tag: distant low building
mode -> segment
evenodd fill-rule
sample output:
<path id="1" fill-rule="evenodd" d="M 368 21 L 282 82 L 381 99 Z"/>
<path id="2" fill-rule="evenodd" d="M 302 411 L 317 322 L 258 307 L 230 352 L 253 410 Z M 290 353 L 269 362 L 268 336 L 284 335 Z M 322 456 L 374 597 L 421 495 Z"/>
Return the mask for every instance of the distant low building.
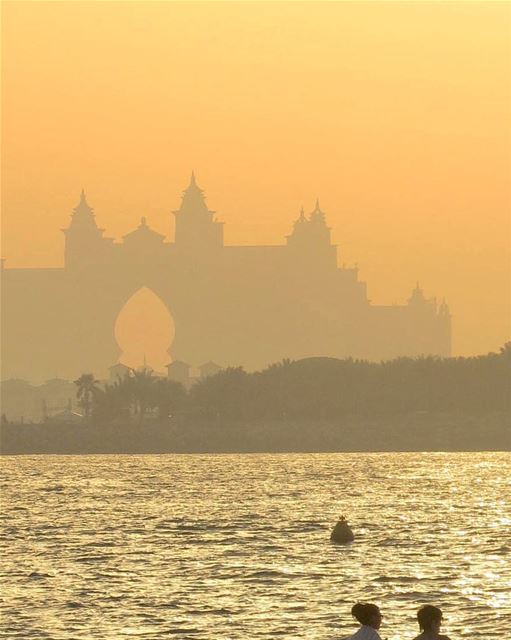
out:
<path id="1" fill-rule="evenodd" d="M 211 361 L 199 366 L 200 376 L 202 378 L 210 377 L 217 374 L 222 370 L 221 366 Z"/>
<path id="2" fill-rule="evenodd" d="M 112 382 L 116 381 L 119 379 L 123 379 L 130 371 L 130 367 L 121 363 L 117 363 L 109 368 L 109 377 Z"/>
<path id="3" fill-rule="evenodd" d="M 8 379 L 1 382 L 0 387 L 1 410 L 8 420 L 12 422 L 21 421 L 22 419 L 35 420 L 40 418 L 40 404 L 39 400 L 38 387 L 31 385 L 28 381 L 20 379 Z"/>
<path id="4" fill-rule="evenodd" d="M 167 370 L 167 375 L 168 379 L 178 382 L 182 384 L 187 388 L 190 384 L 191 380 L 190 375 L 190 365 L 185 362 L 178 360 L 166 365 Z"/>
<path id="5" fill-rule="evenodd" d="M 76 390 L 74 383 L 69 380 L 57 377 L 45 381 L 40 387 L 41 390 L 44 394 L 56 399 L 58 398 L 65 402 L 70 395 L 74 397 Z"/>

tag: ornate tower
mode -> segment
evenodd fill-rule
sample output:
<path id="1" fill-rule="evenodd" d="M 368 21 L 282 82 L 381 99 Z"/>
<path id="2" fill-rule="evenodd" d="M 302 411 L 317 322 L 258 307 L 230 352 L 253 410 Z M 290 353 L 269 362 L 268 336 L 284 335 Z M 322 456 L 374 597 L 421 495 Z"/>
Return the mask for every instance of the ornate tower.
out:
<path id="1" fill-rule="evenodd" d="M 330 229 L 327 225 L 324 212 L 320 209 L 319 200 L 316 200 L 315 208 L 307 218 L 302 207 L 299 218 L 294 223 L 293 232 L 287 238 L 287 244 L 296 259 L 306 265 L 308 270 L 314 270 L 335 269 L 337 265 L 337 255 L 336 246 L 331 244 Z"/>
<path id="2" fill-rule="evenodd" d="M 65 269 L 79 269 L 91 264 L 96 264 L 105 244 L 105 240 L 103 237 L 104 230 L 97 227 L 93 210 L 87 203 L 84 190 L 82 189 L 79 203 L 73 210 L 69 227 L 61 230 L 65 233 Z"/>
<path id="3" fill-rule="evenodd" d="M 203 191 L 197 185 L 193 171 L 189 185 L 183 193 L 182 202 L 180 208 L 173 212 L 176 220 L 175 237 L 175 244 L 178 249 L 204 251 L 208 251 L 223 247 L 223 223 L 216 221 L 214 217 L 214 211 L 208 210 L 204 197 Z"/>
<path id="4" fill-rule="evenodd" d="M 429 301 L 425 298 L 423 290 L 417 281 L 415 288 L 412 291 L 410 298 L 408 300 L 408 307 L 412 310 L 421 311 L 431 305 L 431 301 Z"/>
<path id="5" fill-rule="evenodd" d="M 320 246 L 331 246 L 331 229 L 326 224 L 326 220 L 325 213 L 320 208 L 319 199 L 316 199 L 315 207 L 309 216 L 310 224 L 311 238 L 313 242 Z"/>
<path id="6" fill-rule="evenodd" d="M 415 289 L 413 289 L 406 308 L 409 321 L 409 330 L 411 341 L 407 348 L 407 353 L 412 356 L 415 350 L 415 355 L 436 354 L 447 358 L 451 353 L 451 315 L 444 299 L 438 307 L 436 298 L 427 299 L 424 295 L 423 290 L 417 282 Z"/>
<path id="7" fill-rule="evenodd" d="M 295 221 L 293 225 L 293 230 L 291 234 L 286 237 L 288 246 L 298 248 L 306 244 L 308 240 L 309 222 L 305 216 L 304 210 L 303 206 L 300 211 L 300 215 Z"/>

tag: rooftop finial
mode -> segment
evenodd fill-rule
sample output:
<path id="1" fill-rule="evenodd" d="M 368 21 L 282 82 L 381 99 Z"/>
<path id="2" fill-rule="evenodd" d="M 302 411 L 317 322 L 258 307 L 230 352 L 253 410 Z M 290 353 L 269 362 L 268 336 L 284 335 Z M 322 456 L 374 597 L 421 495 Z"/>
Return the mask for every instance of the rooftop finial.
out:
<path id="1" fill-rule="evenodd" d="M 75 212 L 79 211 L 86 212 L 92 212 L 91 208 L 87 202 L 86 198 L 85 189 L 82 187 L 80 194 L 80 198 L 79 202 L 73 211 Z"/>
<path id="2" fill-rule="evenodd" d="M 310 215 L 310 219 L 316 221 L 323 221 L 324 223 L 324 214 L 320 207 L 319 198 L 316 198 L 315 207 L 313 211 L 312 211 Z"/>

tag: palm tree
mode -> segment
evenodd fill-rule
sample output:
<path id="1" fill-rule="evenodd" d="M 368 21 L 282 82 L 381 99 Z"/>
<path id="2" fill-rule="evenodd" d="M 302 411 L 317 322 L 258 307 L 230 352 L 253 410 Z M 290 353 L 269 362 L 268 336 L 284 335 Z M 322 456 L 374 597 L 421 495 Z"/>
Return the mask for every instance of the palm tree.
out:
<path id="1" fill-rule="evenodd" d="M 80 405 L 84 411 L 85 417 L 88 421 L 91 411 L 92 402 L 95 401 L 98 396 L 101 392 L 99 385 L 99 381 L 95 379 L 93 373 L 83 374 L 73 383 L 78 387 L 77 392 L 77 396 Z"/>
<path id="2" fill-rule="evenodd" d="M 145 415 L 148 409 L 155 407 L 154 388 L 156 378 L 152 376 L 152 370 L 144 368 L 137 370 L 132 369 L 132 377 L 130 378 L 132 397 L 134 401 L 135 409 L 135 414 L 138 415 L 138 421 L 140 425 L 143 423 Z"/>
<path id="3" fill-rule="evenodd" d="M 154 398 L 155 406 L 158 412 L 158 416 L 160 420 L 168 421 L 171 416 L 182 409 L 186 400 L 186 391 L 182 384 L 176 381 L 161 378 L 156 381 L 154 392 Z"/>

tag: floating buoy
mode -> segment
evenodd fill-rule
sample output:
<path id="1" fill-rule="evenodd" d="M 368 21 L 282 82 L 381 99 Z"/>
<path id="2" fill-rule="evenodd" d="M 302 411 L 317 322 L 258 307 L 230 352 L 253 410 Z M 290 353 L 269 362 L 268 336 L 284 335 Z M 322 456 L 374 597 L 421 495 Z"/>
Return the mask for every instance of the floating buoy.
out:
<path id="1" fill-rule="evenodd" d="M 355 537 L 345 517 L 341 516 L 335 526 L 331 533 L 330 540 L 337 543 L 348 543 L 353 541 Z"/>

